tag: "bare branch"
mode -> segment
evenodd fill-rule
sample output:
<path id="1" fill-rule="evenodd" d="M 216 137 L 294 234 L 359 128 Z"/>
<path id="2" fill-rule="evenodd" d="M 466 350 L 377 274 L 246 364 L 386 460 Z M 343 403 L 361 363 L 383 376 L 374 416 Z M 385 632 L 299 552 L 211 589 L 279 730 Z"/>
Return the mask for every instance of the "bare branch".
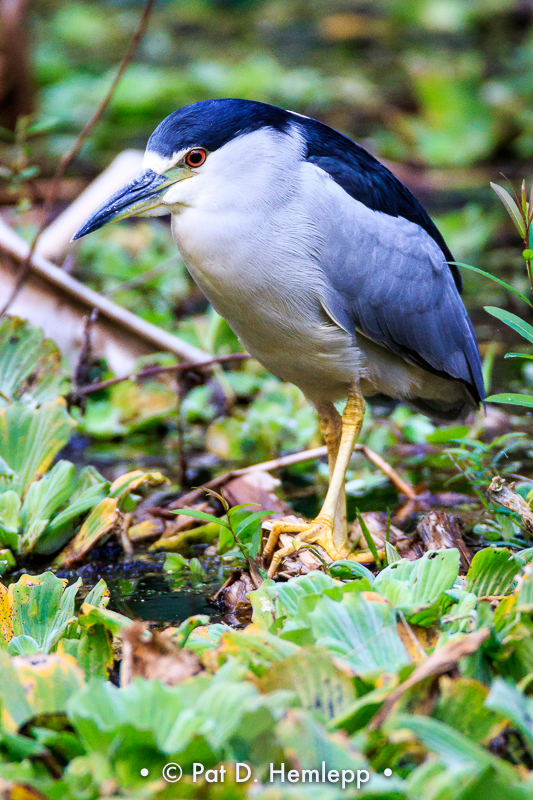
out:
<path id="1" fill-rule="evenodd" d="M 114 378 L 77 389 L 77 393 L 85 396 L 117 384 L 127 380 L 132 380 L 136 381 L 161 374 L 170 373 L 177 373 L 214 366 L 214 365 L 244 360 L 251 357 L 245 353 L 235 353 L 202 361 L 190 362 L 183 362 L 174 365 L 149 367 L 138 373 L 134 373 L 121 377 Z"/>

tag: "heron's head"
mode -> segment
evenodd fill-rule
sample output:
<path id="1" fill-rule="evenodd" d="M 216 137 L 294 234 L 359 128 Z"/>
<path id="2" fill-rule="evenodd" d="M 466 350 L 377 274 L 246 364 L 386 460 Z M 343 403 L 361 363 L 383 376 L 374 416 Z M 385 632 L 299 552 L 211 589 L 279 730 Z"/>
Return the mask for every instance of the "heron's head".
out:
<path id="1" fill-rule="evenodd" d="M 179 212 L 184 208 L 218 202 L 223 205 L 236 201 L 256 204 L 266 189 L 274 193 L 290 186 L 291 174 L 297 162 L 305 157 L 305 144 L 298 130 L 299 115 L 263 103 L 234 99 L 222 99 L 198 102 L 175 111 L 160 123 L 148 141 L 142 170 L 139 175 L 108 199 L 85 221 L 72 239 L 77 239 L 109 223 L 133 216 L 154 216 Z"/>

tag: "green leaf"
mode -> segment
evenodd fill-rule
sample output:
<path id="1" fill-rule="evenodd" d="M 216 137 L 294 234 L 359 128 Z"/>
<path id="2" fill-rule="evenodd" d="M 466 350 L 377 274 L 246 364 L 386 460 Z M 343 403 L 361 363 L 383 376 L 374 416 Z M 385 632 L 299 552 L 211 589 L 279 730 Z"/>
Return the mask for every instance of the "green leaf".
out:
<path id="1" fill-rule="evenodd" d="M 520 564 L 508 549 L 499 549 L 488 547 L 476 553 L 466 576 L 466 590 L 479 596 L 499 596 L 511 593 L 514 577 L 520 573 Z"/>
<path id="2" fill-rule="evenodd" d="M 178 515 L 183 515 L 203 520 L 208 522 L 215 523 L 225 528 L 230 529 L 229 523 L 223 519 L 219 518 L 214 515 L 199 511 L 191 509 L 178 509 L 171 512 Z"/>
<path id="3" fill-rule="evenodd" d="M 486 306 L 485 311 L 506 324 L 518 333 L 524 338 L 533 344 L 533 326 L 526 322 L 516 315 L 503 309 L 491 306 Z"/>
<path id="4" fill-rule="evenodd" d="M 124 503 L 131 493 L 143 487 L 152 487 L 157 486 L 163 483 L 168 483 L 168 481 L 162 473 L 158 472 L 151 473 L 140 470 L 134 470 L 123 474 L 114 480 L 109 489 L 109 498 L 118 498 L 120 502 L 120 508 L 124 509 Z"/>
<path id="5" fill-rule="evenodd" d="M 88 466 L 80 471 L 76 487 L 69 499 L 67 506 L 60 513 L 53 517 L 37 541 L 34 549 L 36 553 L 49 554 L 55 552 L 71 538 L 73 531 L 73 524 L 78 518 L 98 505 L 107 495 L 110 485 L 98 472 L 94 467 Z"/>
<path id="6" fill-rule="evenodd" d="M 176 628 L 171 637 L 172 641 L 181 648 L 186 646 L 189 650 L 188 642 L 191 635 L 198 627 L 206 628 L 209 623 L 209 617 L 206 615 L 195 615 L 187 618 Z"/>
<path id="7" fill-rule="evenodd" d="M 0 405 L 20 400 L 34 406 L 58 397 L 61 378 L 61 354 L 56 344 L 51 339 L 43 339 L 43 332 L 26 321 L 15 317 L 5 316 L 0 322 Z"/>
<path id="8" fill-rule="evenodd" d="M 444 610 L 444 606 L 451 605 L 453 599 L 444 594 L 453 587 L 458 576 L 460 559 L 456 547 L 448 550 L 428 551 L 419 559 L 412 561 L 404 559 L 394 562 L 379 573 L 374 584 L 377 591 L 403 611 L 409 621 L 426 626 L 433 623 Z"/>
<path id="9" fill-rule="evenodd" d="M 431 714 L 433 718 L 440 720 L 466 736 L 470 739 L 481 744 L 487 744 L 499 734 L 505 726 L 505 721 L 486 706 L 485 701 L 489 692 L 488 688 L 478 681 L 468 677 L 461 677 L 457 679 L 447 679 L 441 680 L 440 688 L 441 692 L 438 702 Z"/>
<path id="10" fill-rule="evenodd" d="M 447 550 L 437 550 L 427 551 L 420 559 L 415 562 L 416 568 L 413 572 L 409 582 L 412 588 L 412 603 L 422 605 L 430 603 L 437 599 L 439 595 L 452 587 L 458 576 L 460 559 L 458 550 L 454 548 Z"/>
<path id="11" fill-rule="evenodd" d="M 519 588 L 516 606 L 516 610 L 520 612 L 529 612 L 533 611 L 533 573 L 526 569 L 520 580 L 517 581 Z"/>
<path id="12" fill-rule="evenodd" d="M 418 715 L 398 714 L 386 723 L 387 732 L 406 730 L 411 731 L 424 745 L 429 751 L 435 753 L 444 763 L 449 770 L 454 771 L 462 766 L 473 767 L 477 770 L 493 767 L 500 776 L 510 781 L 517 779 L 517 774 L 511 765 L 492 755 L 479 745 L 446 724 L 437 720 Z"/>
<path id="13" fill-rule="evenodd" d="M 515 552 L 514 556 L 519 564 L 523 566 L 533 560 L 533 547 L 531 547 Z"/>
<path id="14" fill-rule="evenodd" d="M 178 553 L 167 553 L 163 568 L 165 572 L 171 572 L 178 574 L 189 568 L 189 562 L 185 557 Z"/>
<path id="15" fill-rule="evenodd" d="M 368 547 L 373 557 L 378 569 L 381 569 L 382 563 L 377 550 L 375 543 L 361 514 L 359 510 L 360 509 L 356 509 L 356 515 L 364 537 L 366 541 Z"/>
<path id="16" fill-rule="evenodd" d="M 85 629 L 95 625 L 101 625 L 108 630 L 114 635 L 118 634 L 131 623 L 130 619 L 119 613 L 101 606 L 92 605 L 88 602 L 84 602 L 81 607 L 80 614 L 78 620 L 79 626 Z"/>
<path id="17" fill-rule="evenodd" d="M 96 585 L 91 589 L 85 598 L 84 602 L 88 605 L 105 608 L 108 605 L 110 597 L 110 593 L 106 583 L 103 579 L 100 579 Z"/>
<path id="18" fill-rule="evenodd" d="M 499 403 L 523 407 L 532 408 L 533 406 L 533 396 L 513 393 L 502 393 L 500 394 L 492 395 L 486 398 L 487 402 Z"/>
<path id="19" fill-rule="evenodd" d="M 307 575 L 295 578 L 285 583 L 276 583 L 272 581 L 264 581 L 259 589 L 248 594 L 253 610 L 253 622 L 261 625 L 270 630 L 274 628 L 279 629 L 283 623 L 284 636 L 291 630 L 307 630 L 309 626 L 309 612 L 326 592 L 337 589 L 342 594 L 341 585 L 332 578 L 319 571 L 313 571 Z"/>
<path id="20" fill-rule="evenodd" d="M 21 634 L 13 637 L 8 643 L 7 652 L 12 656 L 30 656 L 40 652 L 39 644 L 32 637 L 25 634 Z"/>
<path id="21" fill-rule="evenodd" d="M 474 266 L 461 262 L 450 261 L 446 263 L 469 269 L 472 271 L 480 274 L 492 280 L 505 288 L 517 296 L 531 307 L 533 307 L 533 303 L 523 294 L 510 285 L 499 278 Z"/>
<path id="22" fill-rule="evenodd" d="M 33 715 L 32 709 L 29 700 L 19 679 L 12 660 L 6 652 L 0 650 L 0 716 L 2 723 L 2 728 L 15 732 Z"/>
<path id="23" fill-rule="evenodd" d="M 387 565 L 391 566 L 390 565 L 402 560 L 400 555 L 394 546 L 389 543 L 391 542 L 386 542 L 385 545 L 386 551 Z"/>
<path id="24" fill-rule="evenodd" d="M 232 629 L 224 623 L 216 623 L 209 625 L 195 628 L 190 634 L 187 639 L 187 648 L 201 657 L 206 652 L 216 649 L 220 643 L 221 638 L 223 634 L 231 631 Z"/>
<path id="25" fill-rule="evenodd" d="M 341 602 L 335 602 L 327 597 L 321 598 L 310 615 L 312 631 L 318 645 L 324 645 L 335 655 L 340 657 L 357 675 L 368 676 L 380 671 L 394 673 L 409 662 L 405 648 L 397 632 L 395 609 L 389 603 L 367 601 L 360 594 L 351 593 L 344 595 Z"/>
<path id="26" fill-rule="evenodd" d="M 278 737 L 283 746 L 302 770 L 311 771 L 309 777 L 302 774 L 303 788 L 308 786 L 306 780 L 320 787 L 320 793 L 316 796 L 328 800 L 326 792 L 330 785 L 327 781 L 321 784 L 322 764 L 325 764 L 326 774 L 330 770 L 336 770 L 338 779 L 344 769 L 350 775 L 359 770 L 370 770 L 362 755 L 356 748 L 355 744 L 346 737 L 331 737 L 324 726 L 318 723 L 310 713 L 296 708 L 280 722 L 277 729 Z M 378 796 L 383 798 L 392 797 L 402 800 L 402 795 L 388 793 L 395 788 L 390 783 L 385 787 L 386 795 L 379 792 Z M 336 791 L 332 798 L 364 796 L 355 793 L 356 782 L 352 792 L 343 793 Z M 297 798 L 310 797 L 310 786 L 304 791 Z M 372 775 L 372 789 L 379 783 L 379 776 Z M 289 795 L 278 793 L 277 797 L 285 796 L 288 800 Z"/>
<path id="27" fill-rule="evenodd" d="M 16 561 L 14 556 L 10 549 L 2 548 L 0 551 L 0 575 L 9 570 L 13 570 L 16 565 Z"/>
<path id="28" fill-rule="evenodd" d="M 531 756 L 533 756 L 533 700 L 522 693 L 514 686 L 500 678 L 496 678 L 491 687 L 490 693 L 485 702 L 486 707 L 497 711 L 504 717 L 514 723 L 520 731 Z"/>
<path id="29" fill-rule="evenodd" d="M 57 566 L 69 566 L 79 561 L 93 548 L 96 543 L 112 530 L 118 518 L 118 498 L 107 497 L 95 506 L 72 541 L 59 555 L 53 563 Z"/>
<path id="30" fill-rule="evenodd" d="M 37 541 L 47 527 L 53 513 L 71 497 L 76 484 L 75 466 L 67 461 L 59 461 L 52 469 L 43 476 L 41 480 L 34 482 L 29 488 L 20 513 L 23 529 L 19 542 L 18 550 L 20 554 L 27 554 L 33 550 Z"/>
<path id="31" fill-rule="evenodd" d="M 320 721 L 325 723 L 346 712 L 355 699 L 355 693 L 352 679 L 333 664 L 332 657 L 328 651 L 315 647 L 301 648 L 297 653 L 273 664 L 262 676 L 259 681 L 260 691 L 267 692 L 282 689 L 293 691 L 298 695 L 302 708 L 307 709 Z"/>
<path id="32" fill-rule="evenodd" d="M 252 538 L 248 535 L 253 532 L 263 517 L 271 515 L 273 512 L 266 510 L 261 510 L 249 515 L 239 522 L 235 529 L 235 534 L 244 542 L 246 542 L 248 538 Z"/>
<path id="33" fill-rule="evenodd" d="M 47 402 L 35 411 L 18 402 L 0 410 L 0 452 L 4 461 L 17 477 L 8 479 L 0 474 L 0 484 L 7 481 L 7 488 L 14 488 L 24 497 L 31 484 L 43 476 L 60 450 L 67 444 L 74 422 L 68 414 L 63 400 L 59 399 L 54 402 Z"/>
<path id="34" fill-rule="evenodd" d="M 507 210 L 519 233 L 522 239 L 524 239 L 526 235 L 526 225 L 521 212 L 511 194 L 501 186 L 490 181 L 490 186 L 495 192 Z"/>
<path id="35" fill-rule="evenodd" d="M 296 645 L 280 637 L 263 630 L 258 630 L 253 628 L 240 631 L 229 630 L 224 633 L 219 649 L 219 654 L 234 657 L 241 663 L 245 663 L 255 674 L 262 675 L 266 669 L 290 656 L 294 655 L 299 649 Z"/>
<path id="36" fill-rule="evenodd" d="M 113 666 L 112 635 L 106 626 L 99 624 L 94 624 L 84 631 L 79 639 L 62 639 L 59 644 L 59 651 L 68 653 L 74 656 L 78 664 L 82 668 L 87 680 L 94 678 L 108 678 L 108 670 Z"/>
<path id="37" fill-rule="evenodd" d="M 8 490 L 0 495 L 0 542 L 6 545 L 16 551 L 18 544 L 18 535 L 21 525 L 20 513 L 21 500 L 16 491 Z"/>
<path id="38" fill-rule="evenodd" d="M 212 680 L 201 677 L 171 688 L 160 682 L 135 679 L 126 687 L 118 688 L 107 681 L 93 679 L 70 699 L 68 706 L 69 719 L 79 736 L 87 753 L 97 753 L 107 757 L 110 752 L 121 779 L 121 790 L 139 779 L 139 752 L 143 757 L 143 765 L 155 774 L 160 774 L 165 744 L 170 732 L 183 711 L 188 712 L 193 718 L 190 723 L 195 731 L 194 707 L 199 697 Z M 212 755 L 208 749 L 197 747 L 198 758 L 208 758 Z M 187 765 L 184 759 L 181 764 L 184 769 Z"/>
<path id="39" fill-rule="evenodd" d="M 49 571 L 39 576 L 23 575 L 18 582 L 9 587 L 13 632 L 15 636 L 22 634 L 32 637 L 37 643 L 40 651 L 46 654 L 54 647 L 71 622 L 75 620 L 74 608 L 75 596 L 81 584 L 81 579 L 65 589 L 65 581 L 59 579 Z"/>

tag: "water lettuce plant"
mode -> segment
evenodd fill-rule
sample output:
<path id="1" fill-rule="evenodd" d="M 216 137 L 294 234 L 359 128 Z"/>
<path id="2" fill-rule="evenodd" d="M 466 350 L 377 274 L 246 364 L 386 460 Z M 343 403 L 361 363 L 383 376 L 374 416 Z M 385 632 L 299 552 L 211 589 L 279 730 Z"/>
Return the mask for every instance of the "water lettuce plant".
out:
<path id="1" fill-rule="evenodd" d="M 93 466 L 85 466 L 79 471 L 67 460 L 54 461 L 69 441 L 75 422 L 68 412 L 65 400 L 58 395 L 63 377 L 59 352 L 51 340 L 43 340 L 40 330 L 17 318 L 5 317 L 0 323 L 0 549 L 0 568 L 12 567 L 16 560 L 34 553 L 48 555 L 56 553 L 70 543 L 69 548 L 60 555 L 58 563 L 67 564 L 75 563 L 99 540 L 117 525 L 123 512 L 132 510 L 135 505 L 135 493 L 142 485 L 155 485 L 166 480 L 160 473 L 145 473 L 139 470 L 120 477 L 112 483 L 103 478 Z"/>
<path id="2" fill-rule="evenodd" d="M 477 553 L 466 576 L 459 575 L 458 551 L 435 551 L 412 563 L 399 558 L 374 577 L 363 574 L 344 582 L 317 571 L 279 584 L 268 580 L 249 595 L 254 611 L 252 624 L 237 631 L 220 622 L 197 626 L 205 620 L 191 619 L 169 633 L 172 640 L 200 657 L 204 670 L 174 686 L 138 677 L 120 688 L 106 679 L 111 635 L 120 635 L 128 620 L 106 609 L 107 591 L 102 581 L 90 592 L 76 615 L 74 601 L 79 585 L 67 586 L 53 575 L 23 576 L 7 590 L 0 586 L 0 704 L 0 783 L 11 798 L 76 800 L 202 798 L 212 800 L 322 798 L 400 800 L 472 800 L 529 798 L 533 790 L 531 700 L 527 695 L 533 659 L 533 573 L 525 555 L 489 548 Z M 178 764 L 184 774 L 176 788 L 167 764 Z M 321 779 L 322 763 L 327 765 L 326 782 Z"/>

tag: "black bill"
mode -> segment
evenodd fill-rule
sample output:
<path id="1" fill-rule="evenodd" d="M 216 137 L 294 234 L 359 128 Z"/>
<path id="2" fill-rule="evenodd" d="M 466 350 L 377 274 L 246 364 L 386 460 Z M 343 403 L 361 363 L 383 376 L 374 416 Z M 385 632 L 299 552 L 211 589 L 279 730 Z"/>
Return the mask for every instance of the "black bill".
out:
<path id="1" fill-rule="evenodd" d="M 117 221 L 146 211 L 158 205 L 158 198 L 161 193 L 168 185 L 168 179 L 152 170 L 147 169 L 143 171 L 129 183 L 113 195 L 101 205 L 96 210 L 82 225 L 74 235 L 72 241 L 80 238 L 96 230 L 113 221 Z"/>

